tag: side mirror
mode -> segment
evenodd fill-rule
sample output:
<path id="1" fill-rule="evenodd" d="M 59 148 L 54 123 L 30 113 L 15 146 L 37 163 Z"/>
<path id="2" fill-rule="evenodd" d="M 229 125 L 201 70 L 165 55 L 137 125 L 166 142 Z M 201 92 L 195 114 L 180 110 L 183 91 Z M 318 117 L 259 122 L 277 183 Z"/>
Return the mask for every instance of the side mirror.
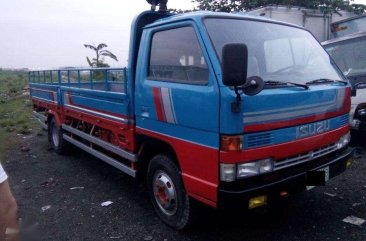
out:
<path id="1" fill-rule="evenodd" d="M 354 85 L 354 89 L 362 89 L 366 88 L 366 82 L 360 82 Z"/>
<path id="2" fill-rule="evenodd" d="M 357 89 L 353 87 L 352 86 L 351 92 L 351 96 L 354 97 L 357 95 Z"/>
<path id="3" fill-rule="evenodd" d="M 223 72 L 222 76 L 223 84 L 227 86 L 240 86 L 245 84 L 247 79 L 248 52 L 247 46 L 245 44 L 233 43 L 231 44 L 227 44 L 223 47 L 222 54 L 222 72 Z"/>
<path id="4" fill-rule="evenodd" d="M 358 83 L 357 83 L 352 86 L 351 95 L 352 96 L 356 96 L 357 94 L 357 89 L 365 89 L 366 87 L 366 82 L 360 82 Z"/>

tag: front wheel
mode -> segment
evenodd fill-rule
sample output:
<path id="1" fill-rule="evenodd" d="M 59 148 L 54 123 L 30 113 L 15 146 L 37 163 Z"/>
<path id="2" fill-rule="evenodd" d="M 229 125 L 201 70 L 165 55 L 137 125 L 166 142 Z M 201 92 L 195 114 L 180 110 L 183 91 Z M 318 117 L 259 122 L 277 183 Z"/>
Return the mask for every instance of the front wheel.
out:
<path id="1" fill-rule="evenodd" d="M 191 221 L 191 216 L 190 201 L 188 195 L 186 194 L 179 170 L 169 155 L 156 155 L 151 161 L 148 170 L 147 184 L 148 186 L 150 196 L 155 210 L 159 217 L 168 225 L 178 230 L 184 229 Z"/>

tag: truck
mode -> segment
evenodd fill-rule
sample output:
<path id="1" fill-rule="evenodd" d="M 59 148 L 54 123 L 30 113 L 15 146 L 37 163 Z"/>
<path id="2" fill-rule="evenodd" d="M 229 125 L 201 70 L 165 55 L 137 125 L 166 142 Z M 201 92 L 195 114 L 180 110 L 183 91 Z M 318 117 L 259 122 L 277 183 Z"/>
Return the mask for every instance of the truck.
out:
<path id="1" fill-rule="evenodd" d="M 358 32 L 351 34 L 342 36 L 322 43 L 323 46 L 343 73 L 349 80 L 353 88 L 353 95 L 351 101 L 350 122 L 351 128 L 354 132 L 355 136 L 360 136 L 361 138 L 365 135 L 366 127 L 366 32 Z M 342 29 L 346 30 L 348 28 L 345 28 L 346 24 L 344 24 Z M 359 20 L 362 18 L 358 18 L 355 20 Z M 342 26 L 341 24 L 337 25 Z"/>
<path id="2" fill-rule="evenodd" d="M 166 13 L 163 1 L 160 10 L 144 11 L 132 21 L 128 68 L 65 69 L 29 72 L 29 82 L 34 115 L 48 131 L 49 141 L 57 153 L 63 154 L 71 144 L 91 154 L 131 176 L 146 183 L 154 210 L 163 222 L 176 229 L 182 229 L 191 224 L 195 204 L 200 203 L 216 208 L 231 207 L 253 209 L 315 186 L 324 185 L 326 181 L 342 173 L 352 165 L 353 151 L 348 145 L 350 138 L 348 121 L 350 108 L 351 86 L 332 63 L 327 53 L 309 31 L 298 26 L 272 20 L 237 14 L 202 12 L 175 14 Z"/>
<path id="3" fill-rule="evenodd" d="M 268 5 L 245 12 L 247 14 L 278 20 L 298 25 L 308 29 L 321 42 L 338 37 L 339 35 L 350 31 L 350 28 L 346 29 L 343 26 L 346 21 L 354 19 L 352 29 L 359 28 L 364 24 L 363 17 L 366 15 L 358 15 L 352 12 L 343 10 L 338 10 L 327 14 L 319 9 L 311 9 L 303 7 L 295 6 L 273 5 Z M 346 30 L 341 33 L 337 31 L 342 29 Z"/>
<path id="4" fill-rule="evenodd" d="M 352 34 L 366 32 L 366 14 L 361 14 L 363 15 L 359 15 L 345 19 L 331 23 L 331 30 L 333 38 L 338 38 L 346 36 Z"/>

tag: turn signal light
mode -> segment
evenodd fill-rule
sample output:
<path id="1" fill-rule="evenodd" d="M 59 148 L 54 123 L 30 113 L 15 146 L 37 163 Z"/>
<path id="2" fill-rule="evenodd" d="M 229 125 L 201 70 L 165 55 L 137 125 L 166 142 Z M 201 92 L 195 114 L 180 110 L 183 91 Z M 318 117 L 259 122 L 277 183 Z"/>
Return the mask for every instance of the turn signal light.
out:
<path id="1" fill-rule="evenodd" d="M 224 151 L 232 152 L 235 151 L 240 151 L 242 150 L 243 140 L 243 136 L 222 136 L 221 139 L 221 150 Z"/>

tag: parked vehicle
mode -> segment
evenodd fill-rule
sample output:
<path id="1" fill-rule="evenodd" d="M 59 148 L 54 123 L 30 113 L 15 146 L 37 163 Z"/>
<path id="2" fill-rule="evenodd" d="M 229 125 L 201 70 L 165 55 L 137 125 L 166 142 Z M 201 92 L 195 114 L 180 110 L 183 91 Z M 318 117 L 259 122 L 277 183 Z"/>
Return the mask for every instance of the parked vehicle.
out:
<path id="1" fill-rule="evenodd" d="M 245 13 L 252 15 L 263 17 L 286 22 L 298 25 L 303 27 L 307 29 L 314 34 L 314 35 L 320 42 L 328 40 L 337 37 L 337 34 L 343 34 L 343 32 L 349 32 L 358 27 L 354 27 L 356 24 L 361 26 L 364 21 L 361 17 L 366 15 L 358 16 L 352 12 L 340 10 L 335 13 L 325 13 L 317 9 L 308 9 L 303 7 L 293 6 L 270 5 L 251 10 Z M 345 28 L 345 24 L 349 25 L 352 24 L 353 28 Z M 344 31 L 338 32 L 343 29 Z"/>
<path id="2" fill-rule="evenodd" d="M 173 15 L 162 12 L 148 11 L 139 15 L 132 24 L 130 51 L 128 68 L 115 68 L 33 71 L 29 73 L 30 90 L 33 103 L 34 114 L 48 130 L 50 142 L 57 153 L 63 153 L 70 142 L 133 177 L 146 180 L 152 202 L 158 216 L 167 224 L 177 229 L 182 229 L 190 223 L 193 199 L 215 208 L 234 207 L 255 208 L 309 187 L 319 185 L 345 171 L 352 163 L 353 152 L 348 146 L 350 138 L 348 121 L 349 117 L 351 87 L 331 64 L 329 56 L 314 37 L 306 30 L 300 27 L 280 22 L 235 14 L 200 12 Z"/>
<path id="3" fill-rule="evenodd" d="M 333 35 L 333 38 L 338 38 L 346 36 L 351 34 L 358 33 L 366 32 L 366 15 L 365 14 L 361 15 L 360 15 L 334 22 L 331 25 L 331 31 Z"/>
<path id="4" fill-rule="evenodd" d="M 344 74 L 350 81 L 354 90 L 354 96 L 351 101 L 352 105 L 351 106 L 350 119 L 351 127 L 355 130 L 366 131 L 366 32 L 349 35 L 328 41 L 322 43 L 324 47 Z"/>

